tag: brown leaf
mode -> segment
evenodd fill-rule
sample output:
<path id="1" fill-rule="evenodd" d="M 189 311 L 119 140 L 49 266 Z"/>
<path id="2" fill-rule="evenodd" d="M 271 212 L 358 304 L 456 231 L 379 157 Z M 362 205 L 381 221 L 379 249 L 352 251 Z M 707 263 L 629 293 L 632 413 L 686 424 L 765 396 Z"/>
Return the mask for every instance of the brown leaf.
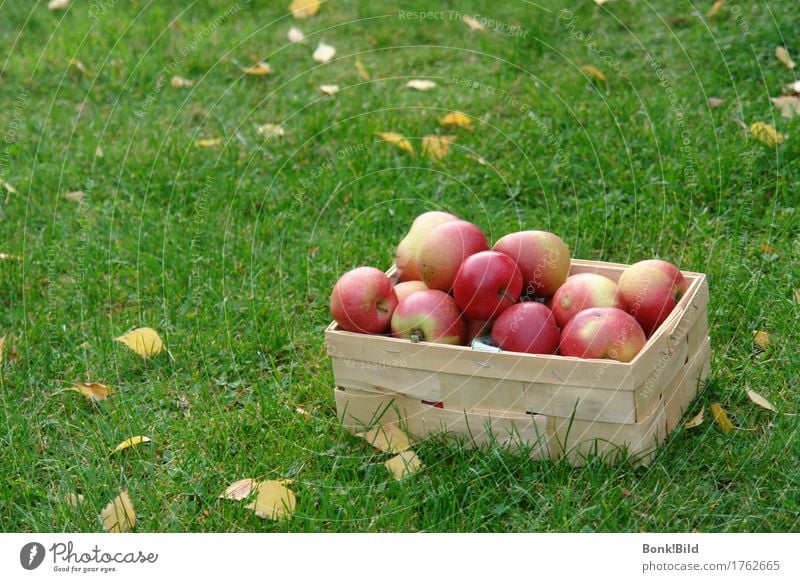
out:
<path id="1" fill-rule="evenodd" d="M 725 411 L 719 403 L 712 403 L 710 406 L 711 411 L 714 418 L 719 425 L 723 432 L 727 434 L 734 428 Z"/>
<path id="2" fill-rule="evenodd" d="M 127 490 L 126 490 L 108 504 L 100 513 L 100 518 L 106 531 L 112 533 L 120 533 L 127 532 L 135 526 L 136 520 L 136 514 Z"/>
<path id="3" fill-rule="evenodd" d="M 580 67 L 581 71 L 582 71 L 594 79 L 602 82 L 607 84 L 608 80 L 605 74 L 601 71 L 592 65 L 587 64 Z"/>
<path id="4" fill-rule="evenodd" d="M 194 86 L 195 82 L 177 75 L 172 77 L 170 83 L 173 88 L 178 88 L 189 87 Z"/>
<path id="5" fill-rule="evenodd" d="M 398 148 L 411 154 L 415 154 L 415 151 L 410 141 L 401 134 L 393 132 L 378 132 L 377 135 L 387 142 L 398 147 Z"/>
<path id="6" fill-rule="evenodd" d="M 748 388 L 747 393 L 748 397 L 752 402 L 761 407 L 765 409 L 769 410 L 773 412 L 777 412 L 774 406 L 767 400 L 762 396 L 754 391 Z"/>
<path id="7" fill-rule="evenodd" d="M 363 63 L 359 60 L 356 60 L 355 65 L 356 70 L 360 78 L 364 81 L 370 81 L 370 75 Z"/>
<path id="8" fill-rule="evenodd" d="M 263 61 L 259 61 L 256 65 L 245 67 L 241 69 L 243 73 L 247 75 L 258 76 L 270 75 L 273 71 L 272 67 L 267 63 Z"/>
<path id="9" fill-rule="evenodd" d="M 785 135 L 780 133 L 771 125 L 761 122 L 754 122 L 749 129 L 751 135 L 758 140 L 770 147 L 781 144 L 785 141 L 786 137 Z"/>
<path id="10" fill-rule="evenodd" d="M 142 435 L 131 437 L 123 441 L 114 448 L 113 452 L 117 452 L 123 450 L 141 443 L 151 442 L 150 437 Z"/>
<path id="11" fill-rule="evenodd" d="M 461 128 L 472 129 L 472 120 L 465 114 L 459 111 L 453 111 L 441 117 L 438 121 L 441 126 L 450 127 L 457 127 Z"/>
<path id="12" fill-rule="evenodd" d="M 716 0 L 706 15 L 709 18 L 713 18 L 718 14 L 725 3 L 726 0 Z"/>
<path id="13" fill-rule="evenodd" d="M 693 428 L 699 426 L 703 423 L 704 417 L 704 412 L 705 408 L 703 405 L 700 410 L 694 417 L 689 420 L 684 424 L 684 428 L 687 429 Z"/>
<path id="14" fill-rule="evenodd" d="M 422 149 L 423 153 L 427 153 L 430 159 L 435 161 L 442 159 L 448 154 L 450 145 L 456 138 L 458 136 L 450 135 L 439 136 L 435 135 L 429 135 L 422 138 Z"/>
<path id="15" fill-rule="evenodd" d="M 256 486 L 258 482 L 254 479 L 240 479 L 229 485 L 223 493 L 219 495 L 219 498 L 239 501 L 249 496 Z"/>
<path id="16" fill-rule="evenodd" d="M 790 69 L 795 69 L 796 63 L 792 60 L 788 51 L 785 47 L 778 46 L 775 51 L 775 55 L 781 63 L 783 63 L 786 67 Z"/>
<path id="17" fill-rule="evenodd" d="M 69 61 L 69 65 L 74 67 L 84 75 L 91 78 L 95 75 L 87 68 L 85 66 L 82 62 L 76 59 L 72 59 Z"/>
<path id="18" fill-rule="evenodd" d="M 320 8 L 321 2 L 320 0 L 292 0 L 289 6 L 289 10 L 291 11 L 294 18 L 303 20 L 311 17 L 317 14 Z"/>
<path id="19" fill-rule="evenodd" d="M 65 198 L 70 201 L 77 202 L 82 202 L 85 197 L 85 193 L 82 191 L 73 191 L 65 194 Z"/>
<path id="20" fill-rule="evenodd" d="M 401 429 L 398 426 L 391 424 L 373 427 L 365 433 L 358 433 L 356 436 L 362 437 L 370 444 L 381 451 L 391 453 L 398 453 L 407 450 L 411 445 L 408 435 Z"/>
<path id="21" fill-rule="evenodd" d="M 764 253 L 769 254 L 775 254 L 777 250 L 773 247 L 767 244 L 762 244 L 759 246 L 759 250 Z"/>
<path id="22" fill-rule="evenodd" d="M 769 346 L 771 342 L 769 334 L 765 331 L 753 331 L 754 341 L 755 345 L 762 350 L 766 350 Z"/>
<path id="23" fill-rule="evenodd" d="M 790 119 L 796 115 L 800 115 L 800 96 L 796 95 L 783 95 L 769 100 L 779 109 L 783 118 Z"/>
<path id="24" fill-rule="evenodd" d="M 89 383 L 78 383 L 68 389 L 68 390 L 77 392 L 81 394 L 85 397 L 95 402 L 106 400 L 111 395 L 115 393 L 115 388 L 99 383 L 91 382 Z"/>
<path id="25" fill-rule="evenodd" d="M 275 520 L 279 520 L 285 518 L 290 519 L 292 516 L 296 507 L 296 497 L 293 491 L 292 491 L 285 486 L 292 481 L 280 481 L 270 480 L 257 483 L 257 495 L 255 501 L 246 507 L 253 510 L 258 517 Z"/>
<path id="26" fill-rule="evenodd" d="M 5 341 L 6 343 L 6 335 L 3 335 L 0 339 L 0 362 L 1 364 L 3 360 Z"/>
<path id="27" fill-rule="evenodd" d="M 724 100 L 719 98 L 715 98 L 713 97 L 708 99 L 708 104 L 709 108 L 717 108 L 723 105 L 724 104 Z"/>
<path id="28" fill-rule="evenodd" d="M 407 450 L 397 455 L 384 463 L 386 467 L 391 473 L 395 480 L 401 480 L 409 475 L 419 471 L 423 466 L 419 458 L 413 450 Z"/>

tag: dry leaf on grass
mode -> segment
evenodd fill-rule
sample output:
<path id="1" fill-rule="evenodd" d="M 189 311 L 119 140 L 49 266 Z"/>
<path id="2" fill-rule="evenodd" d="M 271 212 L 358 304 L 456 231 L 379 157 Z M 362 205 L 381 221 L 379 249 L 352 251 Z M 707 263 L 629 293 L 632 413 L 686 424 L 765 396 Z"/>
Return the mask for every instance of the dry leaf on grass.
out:
<path id="1" fill-rule="evenodd" d="M 65 194 L 65 198 L 70 201 L 79 202 L 83 201 L 85 197 L 85 193 L 82 191 L 73 191 Z"/>
<path id="2" fill-rule="evenodd" d="M 795 69 L 796 63 L 792 59 L 788 51 L 785 47 L 778 46 L 775 51 L 775 55 L 781 63 L 783 63 L 787 68 L 791 69 Z"/>
<path id="3" fill-rule="evenodd" d="M 317 14 L 320 8 L 321 2 L 320 0 L 292 0 L 289 6 L 289 10 L 291 11 L 294 18 L 299 19 L 307 19 Z"/>
<path id="4" fill-rule="evenodd" d="M 786 90 L 790 92 L 791 93 L 800 95 L 800 80 L 799 80 L 787 85 L 786 86 Z"/>
<path id="5" fill-rule="evenodd" d="M 177 75 L 172 77 L 170 83 L 173 88 L 191 87 L 196 83 L 192 80 L 190 80 Z"/>
<path id="6" fill-rule="evenodd" d="M 74 67 L 84 75 L 88 77 L 93 77 L 94 75 L 82 62 L 76 59 L 72 59 L 69 61 L 69 65 Z"/>
<path id="7" fill-rule="evenodd" d="M 481 31 L 486 30 L 482 23 L 475 19 L 469 16 L 463 16 L 463 20 L 466 25 L 472 30 L 476 30 Z"/>
<path id="8" fill-rule="evenodd" d="M 4 253 L 0 253 L 0 261 L 11 260 L 20 260 L 20 256 Z"/>
<path id="9" fill-rule="evenodd" d="M 0 182 L 7 192 L 12 194 L 16 194 L 18 193 L 16 189 L 9 183 L 3 180 L 0 180 Z"/>
<path id="10" fill-rule="evenodd" d="M 692 418 L 685 423 L 684 426 L 685 429 L 690 429 L 699 426 L 703 423 L 704 417 L 704 411 L 706 407 L 702 406 L 699 412 Z"/>
<path id="11" fill-rule="evenodd" d="M 356 60 L 355 67 L 359 77 L 364 81 L 370 81 L 370 75 L 363 63 L 359 60 Z"/>
<path id="12" fill-rule="evenodd" d="M 138 436 L 131 437 L 123 441 L 114 448 L 113 452 L 117 452 L 123 450 L 141 443 L 151 442 L 150 437 L 142 435 Z"/>
<path id="13" fill-rule="evenodd" d="M 270 75 L 273 71 L 272 67 L 267 63 L 263 61 L 260 61 L 256 64 L 251 66 L 245 67 L 241 69 L 243 73 L 247 75 L 258 76 Z"/>
<path id="14" fill-rule="evenodd" d="M 799 305 L 800 305 L 800 288 L 793 290 L 794 301 Z"/>
<path id="15" fill-rule="evenodd" d="M 771 98 L 771 102 L 779 109 L 783 118 L 790 119 L 796 115 L 800 115 L 800 95 L 783 95 L 775 98 Z"/>
<path id="16" fill-rule="evenodd" d="M 141 327 L 133 330 L 114 339 L 126 345 L 132 350 L 144 358 L 152 357 L 159 354 L 163 349 L 163 343 L 159 335 L 154 329 L 147 327 Z"/>
<path id="17" fill-rule="evenodd" d="M 414 89 L 420 91 L 427 91 L 437 86 L 435 82 L 427 79 L 412 79 L 407 82 L 405 86 L 408 88 Z"/>
<path id="18" fill-rule="evenodd" d="M 258 482 L 254 479 L 242 479 L 234 482 L 227 487 L 224 492 L 219 495 L 218 498 L 239 501 L 249 496 L 257 485 Z"/>
<path id="19" fill-rule="evenodd" d="M 319 86 L 320 90 L 323 94 L 331 96 L 338 92 L 340 88 L 337 84 L 325 84 Z"/>
<path id="20" fill-rule="evenodd" d="M 465 114 L 459 111 L 454 111 L 445 115 L 438 120 L 438 122 L 441 126 L 450 127 L 457 127 L 469 129 L 473 128 L 471 119 Z"/>
<path id="21" fill-rule="evenodd" d="M 101 511 L 100 516 L 104 529 L 110 533 L 121 533 L 129 531 L 135 526 L 136 520 L 136 514 L 127 490 L 126 490 L 113 500 Z"/>
<path id="22" fill-rule="evenodd" d="M 275 520 L 279 520 L 285 518 L 291 518 L 296 507 L 296 496 L 287 486 L 291 481 L 281 481 L 270 480 L 257 482 L 257 494 L 254 502 L 246 506 L 248 509 L 252 509 L 258 517 Z"/>
<path id="23" fill-rule="evenodd" d="M 48 3 L 48 10 L 64 10 L 70 6 L 71 0 L 50 0 Z"/>
<path id="24" fill-rule="evenodd" d="M 267 123 L 256 127 L 257 131 L 260 135 L 268 138 L 275 137 L 283 137 L 285 134 L 284 128 L 279 124 Z"/>
<path id="25" fill-rule="evenodd" d="M 395 479 L 399 481 L 407 476 L 420 470 L 423 466 L 419 458 L 413 450 L 407 450 L 397 455 L 384 463 L 386 467 Z"/>
<path id="26" fill-rule="evenodd" d="M 287 34 L 287 41 L 294 43 L 302 43 L 305 39 L 305 35 L 298 27 L 292 26 L 289 30 Z"/>
<path id="27" fill-rule="evenodd" d="M 747 392 L 748 397 L 752 402 L 761 407 L 765 409 L 769 410 L 773 412 L 777 412 L 773 404 L 772 404 L 766 399 L 755 391 L 748 389 Z"/>
<path id="28" fill-rule="evenodd" d="M 706 16 L 709 18 L 713 18 L 718 14 L 725 3 L 726 0 L 716 0 L 708 12 Z"/>
<path id="29" fill-rule="evenodd" d="M 712 403 L 709 407 L 714 418 L 724 433 L 729 433 L 734 427 L 727 414 L 719 403 Z"/>
<path id="30" fill-rule="evenodd" d="M 316 61 L 324 64 L 332 60 L 336 53 L 336 49 L 331 45 L 329 45 L 323 42 L 319 42 L 318 46 L 313 54 L 313 59 Z"/>
<path id="31" fill-rule="evenodd" d="M 456 136 L 452 135 L 437 136 L 437 135 L 424 136 L 422 142 L 422 149 L 423 153 L 427 153 L 431 160 L 439 160 L 445 157 L 449 151 L 450 145 L 456 138 Z"/>
<path id="32" fill-rule="evenodd" d="M 387 142 L 398 147 L 400 149 L 413 155 L 415 151 L 410 141 L 401 134 L 394 132 L 378 132 L 377 135 Z"/>
<path id="33" fill-rule="evenodd" d="M 780 133 L 771 125 L 761 122 L 754 122 L 749 128 L 750 134 L 755 138 L 770 147 L 782 144 L 785 140 L 786 136 Z"/>
<path id="34" fill-rule="evenodd" d="M 389 453 L 398 453 L 409 449 L 411 445 L 408 435 L 401 429 L 395 425 L 391 424 L 380 426 L 376 426 L 372 428 L 364 433 L 358 433 L 356 436 L 363 438 L 370 444 L 381 451 Z"/>
<path id="35" fill-rule="evenodd" d="M 0 339 L 0 362 L 1 364 L 3 360 L 5 341 L 6 343 L 6 335 L 3 335 Z"/>
<path id="36" fill-rule="evenodd" d="M 104 151 L 102 147 L 101 146 L 97 146 L 95 151 L 95 155 L 100 158 L 103 158 L 104 156 Z"/>
<path id="37" fill-rule="evenodd" d="M 74 391 L 95 402 L 99 402 L 105 400 L 116 392 L 114 387 L 95 382 L 90 382 L 88 383 L 78 383 L 67 389 L 69 391 Z"/>
<path id="38" fill-rule="evenodd" d="M 222 138 L 207 138 L 205 139 L 200 139 L 195 142 L 195 146 L 199 148 L 209 148 L 217 146 L 223 142 Z"/>
<path id="39" fill-rule="evenodd" d="M 708 99 L 708 104 L 709 108 L 717 108 L 723 105 L 724 104 L 724 100 L 719 98 L 713 98 L 713 97 Z"/>
<path id="40" fill-rule="evenodd" d="M 766 350 L 771 342 L 770 337 L 768 333 L 762 330 L 763 331 L 753 331 L 754 342 L 757 347 L 762 350 Z"/>
<path id="41" fill-rule="evenodd" d="M 766 244 L 762 244 L 759 246 L 759 250 L 764 253 L 769 254 L 774 254 L 776 253 L 776 249 L 770 245 Z"/>
<path id="42" fill-rule="evenodd" d="M 579 69 L 589 76 L 594 79 L 602 82 L 606 84 L 608 83 L 608 79 L 604 73 L 592 65 L 583 65 Z"/>

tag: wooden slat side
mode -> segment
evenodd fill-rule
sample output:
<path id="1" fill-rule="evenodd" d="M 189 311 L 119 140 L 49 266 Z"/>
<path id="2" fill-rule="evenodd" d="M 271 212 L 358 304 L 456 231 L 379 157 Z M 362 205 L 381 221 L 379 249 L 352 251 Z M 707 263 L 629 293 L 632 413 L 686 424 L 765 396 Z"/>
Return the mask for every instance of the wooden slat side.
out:
<path id="1" fill-rule="evenodd" d="M 708 375 L 710 356 L 710 341 L 708 339 L 684 367 L 665 392 L 663 396 L 666 413 L 667 427 L 670 432 L 679 424 L 684 413 L 695 396 L 699 382 L 705 379 Z"/>
<path id="2" fill-rule="evenodd" d="M 629 391 L 554 385 L 533 383 L 526 386 L 525 391 L 525 407 L 527 412 L 564 418 L 569 418 L 574 412 L 575 417 L 584 420 L 598 420 L 603 422 L 626 423 L 636 423 L 636 417 L 633 393 Z"/>
<path id="3" fill-rule="evenodd" d="M 371 393 L 350 389 L 336 388 L 334 392 L 338 416 L 344 428 L 353 433 L 363 431 L 367 428 L 379 424 L 397 423 L 410 434 L 419 436 L 424 434 L 424 428 L 421 411 L 423 405 L 419 400 L 375 393 Z"/>
<path id="4" fill-rule="evenodd" d="M 635 392 L 635 404 L 637 423 L 648 417 L 659 403 L 662 395 L 685 366 L 687 361 L 688 351 L 688 344 L 685 340 L 670 353 L 663 351 L 652 372 Z"/>
<path id="5" fill-rule="evenodd" d="M 687 334 L 687 340 L 689 352 L 690 355 L 698 352 L 708 337 L 708 320 L 707 307 L 702 310 L 694 324 Z"/>

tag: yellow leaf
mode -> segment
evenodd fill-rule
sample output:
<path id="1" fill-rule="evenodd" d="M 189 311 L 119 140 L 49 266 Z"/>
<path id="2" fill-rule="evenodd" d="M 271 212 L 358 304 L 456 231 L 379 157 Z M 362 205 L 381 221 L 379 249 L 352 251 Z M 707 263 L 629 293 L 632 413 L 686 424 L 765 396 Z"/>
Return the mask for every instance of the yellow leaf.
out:
<path id="1" fill-rule="evenodd" d="M 378 132 L 377 135 L 389 143 L 396 146 L 400 149 L 413 155 L 415 152 L 411 142 L 401 134 L 393 132 Z"/>
<path id="2" fill-rule="evenodd" d="M 364 81 L 370 80 L 370 76 L 365 66 L 360 60 L 356 60 L 355 67 L 360 78 Z"/>
<path id="3" fill-rule="evenodd" d="M 85 193 L 82 191 L 72 191 L 74 192 L 69 192 L 65 194 L 65 199 L 75 202 L 81 202 L 85 197 Z"/>
<path id="4" fill-rule="evenodd" d="M 267 63 L 263 61 L 259 61 L 256 65 L 251 66 L 242 68 L 243 73 L 248 75 L 259 76 L 269 75 L 269 74 L 273 73 L 272 67 Z"/>
<path id="5" fill-rule="evenodd" d="M 0 181 L 5 189 L 10 193 L 14 194 L 18 193 L 16 189 L 9 183 L 5 181 Z"/>
<path id="6" fill-rule="evenodd" d="M 138 444 L 142 443 L 151 442 L 150 437 L 142 435 L 128 438 L 119 444 L 115 447 L 113 452 L 117 452 Z"/>
<path id="7" fill-rule="evenodd" d="M 406 83 L 406 87 L 420 91 L 427 91 L 437 86 L 435 82 L 427 79 L 412 79 Z"/>
<path id="8" fill-rule="evenodd" d="M 291 11 L 295 19 L 307 19 L 317 14 L 320 8 L 321 3 L 320 0 L 292 0 L 289 6 L 289 10 Z"/>
<path id="9" fill-rule="evenodd" d="M 275 520 L 279 520 L 285 518 L 291 518 L 296 506 L 296 497 L 293 491 L 286 487 L 287 481 L 281 481 L 270 480 L 257 483 L 257 495 L 255 501 L 247 506 L 248 509 L 252 509 L 258 517 Z"/>
<path id="10" fill-rule="evenodd" d="M 754 338 L 754 342 L 758 348 L 762 350 L 766 350 L 771 342 L 770 337 L 768 333 L 764 331 L 754 331 L 753 334 Z"/>
<path id="11" fill-rule="evenodd" d="M 71 0 L 50 0 L 48 3 L 48 10 L 64 10 L 68 8 L 70 4 Z"/>
<path id="12" fill-rule="evenodd" d="M 466 25 L 472 30 L 476 30 L 481 31 L 486 30 L 482 23 L 475 19 L 469 16 L 463 16 L 463 20 Z"/>
<path id="13" fill-rule="evenodd" d="M 775 55 L 787 68 L 791 69 L 795 68 L 796 64 L 791 58 L 789 53 L 785 47 L 779 46 L 775 50 Z"/>
<path id="14" fill-rule="evenodd" d="M 727 415 L 725 411 L 719 403 L 712 403 L 710 406 L 711 411 L 714 418 L 725 434 L 729 433 L 734 427 Z"/>
<path id="15" fill-rule="evenodd" d="M 427 153 L 431 160 L 439 160 L 445 157 L 449 151 L 450 144 L 456 139 L 456 136 L 444 136 L 431 135 L 423 137 L 422 148 L 423 153 Z"/>
<path id="16" fill-rule="evenodd" d="M 212 139 L 200 139 L 195 142 L 195 146 L 201 148 L 208 148 L 218 146 L 223 142 L 222 138 L 214 138 Z"/>
<path id="17" fill-rule="evenodd" d="M 592 65 L 584 65 L 579 68 L 589 76 L 596 80 L 606 83 L 608 82 L 606 75 L 601 71 Z"/>
<path id="18" fill-rule="evenodd" d="M 699 412 L 693 418 L 689 420 L 684 424 L 684 428 L 688 429 L 696 427 L 702 424 L 704 419 L 704 405 Z"/>
<path id="19" fill-rule="evenodd" d="M 219 498 L 238 501 L 248 497 L 257 486 L 258 482 L 254 479 L 242 479 L 234 482 L 227 487 L 223 493 L 219 495 Z"/>
<path id="20" fill-rule="evenodd" d="M 113 387 L 105 385 L 101 383 L 92 382 L 90 383 L 78 383 L 68 389 L 68 390 L 77 392 L 81 394 L 85 397 L 97 402 L 105 400 L 116 391 Z"/>
<path id="21" fill-rule="evenodd" d="M 459 127 L 468 129 L 472 129 L 472 120 L 465 114 L 459 111 L 454 111 L 445 115 L 438 120 L 439 124 L 446 127 L 449 126 Z"/>
<path id="22" fill-rule="evenodd" d="M 127 532 L 135 526 L 136 520 L 136 514 L 127 490 L 126 490 L 108 504 L 100 513 L 100 518 L 106 531 L 112 533 L 120 533 Z"/>
<path id="23" fill-rule="evenodd" d="M 358 433 L 356 436 L 362 437 L 370 444 L 381 451 L 389 453 L 397 453 L 407 450 L 411 444 L 407 434 L 397 426 L 392 424 L 381 426 L 376 426 L 372 428 L 365 433 Z"/>
<path id="24" fill-rule="evenodd" d="M 190 87 L 196 83 L 193 81 L 176 75 L 171 78 L 171 86 L 175 88 Z"/>
<path id="25" fill-rule="evenodd" d="M 783 118 L 790 119 L 796 115 L 800 115 L 800 95 L 783 95 L 769 100 L 779 109 Z"/>
<path id="26" fill-rule="evenodd" d="M 0 261 L 9 260 L 20 260 L 20 257 L 13 255 L 4 253 L 0 253 Z"/>
<path id="27" fill-rule="evenodd" d="M 84 64 L 80 61 L 76 59 L 71 59 L 69 63 L 70 66 L 73 66 L 84 75 L 88 77 L 93 77 L 94 75 L 90 70 L 86 68 Z"/>
<path id="28" fill-rule="evenodd" d="M 708 11 L 706 16 L 709 18 L 713 18 L 718 14 L 725 3 L 726 0 L 716 0 L 709 11 Z"/>
<path id="29" fill-rule="evenodd" d="M 770 147 L 781 144 L 785 141 L 786 137 L 785 135 L 780 133 L 771 125 L 761 122 L 756 122 L 750 125 L 749 130 L 752 136 L 763 143 Z"/>
<path id="30" fill-rule="evenodd" d="M 318 62 L 322 63 L 326 63 L 333 59 L 336 53 L 336 49 L 331 45 L 329 45 L 323 42 L 319 42 L 318 46 L 313 54 L 313 59 Z"/>
<path id="31" fill-rule="evenodd" d="M 163 343 L 159 335 L 154 329 L 147 327 L 141 327 L 133 330 L 114 339 L 124 344 L 144 358 L 154 356 L 160 353 L 163 348 Z"/>
<path id="32" fill-rule="evenodd" d="M 273 137 L 283 137 L 285 134 L 284 128 L 279 124 L 267 123 L 257 127 L 257 131 L 259 134 L 268 138 Z"/>
<path id="33" fill-rule="evenodd" d="M 757 405 L 765 409 L 775 412 L 777 412 L 774 406 L 767 400 L 762 396 L 754 391 L 748 388 L 747 393 L 750 400 Z"/>
<path id="34" fill-rule="evenodd" d="M 399 481 L 407 476 L 416 472 L 421 469 L 423 465 L 415 452 L 411 450 L 407 450 L 397 455 L 384 463 L 386 467 L 395 479 Z"/>
<path id="35" fill-rule="evenodd" d="M 327 84 L 323 85 L 320 85 L 320 91 L 326 95 L 332 95 L 338 92 L 340 88 L 335 84 Z"/>
<path id="36" fill-rule="evenodd" d="M 294 43 L 299 43 L 305 41 L 305 36 L 303 32 L 297 27 L 292 26 L 289 30 L 287 34 L 287 41 Z"/>

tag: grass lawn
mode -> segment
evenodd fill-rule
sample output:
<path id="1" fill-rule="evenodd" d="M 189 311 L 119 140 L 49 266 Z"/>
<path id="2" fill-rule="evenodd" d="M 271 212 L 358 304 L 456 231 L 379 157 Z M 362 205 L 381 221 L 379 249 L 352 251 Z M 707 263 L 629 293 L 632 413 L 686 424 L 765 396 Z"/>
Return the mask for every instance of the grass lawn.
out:
<path id="1" fill-rule="evenodd" d="M 782 117 L 770 102 L 796 75 L 774 56 L 780 44 L 800 61 L 800 9 L 795 0 L 729 1 L 713 18 L 705 17 L 712 2 L 614 0 L 599 8 L 594 2 L 555 2 L 330 2 L 314 17 L 300 22 L 287 13 L 288 0 L 183 2 L 75 0 L 67 11 L 49 11 L 44 1 L 0 3 L 1 179 L 16 190 L 0 194 L 0 252 L 19 257 L 0 260 L 0 336 L 8 334 L 0 376 L 0 531 L 100 531 L 99 510 L 126 488 L 137 512 L 136 531 L 792 531 L 800 522 L 798 416 L 800 409 L 800 123 Z M 706 408 L 704 424 L 674 432 L 649 469 L 541 462 L 500 450 L 477 452 L 435 437 L 415 446 L 426 468 L 398 483 L 382 467 L 386 456 L 342 430 L 336 419 L 332 374 L 324 343 L 330 289 L 340 274 L 363 263 L 385 268 L 415 215 L 431 209 L 446 209 L 480 225 L 492 241 L 513 230 L 536 228 L 559 233 L 578 258 L 628 263 L 657 256 L 709 275 L 712 375 L 686 417 Z M 293 480 L 298 504 L 292 521 L 261 520 L 241 504 L 216 499 L 229 483 L 246 477 Z M 144 361 L 113 339 L 137 325 L 157 328 L 170 352 Z M 448 154 L 436 162 L 418 153 L 423 135 L 457 134 Z M 89 381 L 113 385 L 118 392 L 96 406 L 67 387 Z M 748 135 L 747 126 L 760 120 L 789 137 L 773 148 Z M 473 117 L 474 130 L 440 128 L 436 120 L 453 109 Z M 720 402 L 737 428 L 726 435 L 708 413 L 710 403 Z M 416 157 L 375 136 L 390 131 L 408 136 Z M 319 40 L 336 47 L 336 58 L 325 65 L 311 59 Z M 152 441 L 112 455 L 114 445 L 133 435 L 149 435 Z M 746 397 L 749 388 L 769 399 L 780 413 L 760 409 Z M 404 88 L 408 79 L 431 79 L 438 85 L 426 93 Z M 470 29 L 457 13 L 493 20 L 483 31 Z M 272 75 L 245 75 L 241 67 L 267 60 Z M 281 124 L 286 135 L 267 139 L 256 130 L 265 123 Z M 766 331 L 772 341 L 764 352 L 754 345 L 754 331 Z M 286 32 L 296 24 L 307 42 L 290 45 Z M 607 76 L 606 84 L 580 69 L 590 64 Z M 172 87 L 175 74 L 195 82 L 191 87 Z M 322 95 L 321 84 L 339 84 L 338 94 Z M 437 11 L 423 22 L 417 11 Z M 74 508 L 69 494 L 85 496 Z"/>

